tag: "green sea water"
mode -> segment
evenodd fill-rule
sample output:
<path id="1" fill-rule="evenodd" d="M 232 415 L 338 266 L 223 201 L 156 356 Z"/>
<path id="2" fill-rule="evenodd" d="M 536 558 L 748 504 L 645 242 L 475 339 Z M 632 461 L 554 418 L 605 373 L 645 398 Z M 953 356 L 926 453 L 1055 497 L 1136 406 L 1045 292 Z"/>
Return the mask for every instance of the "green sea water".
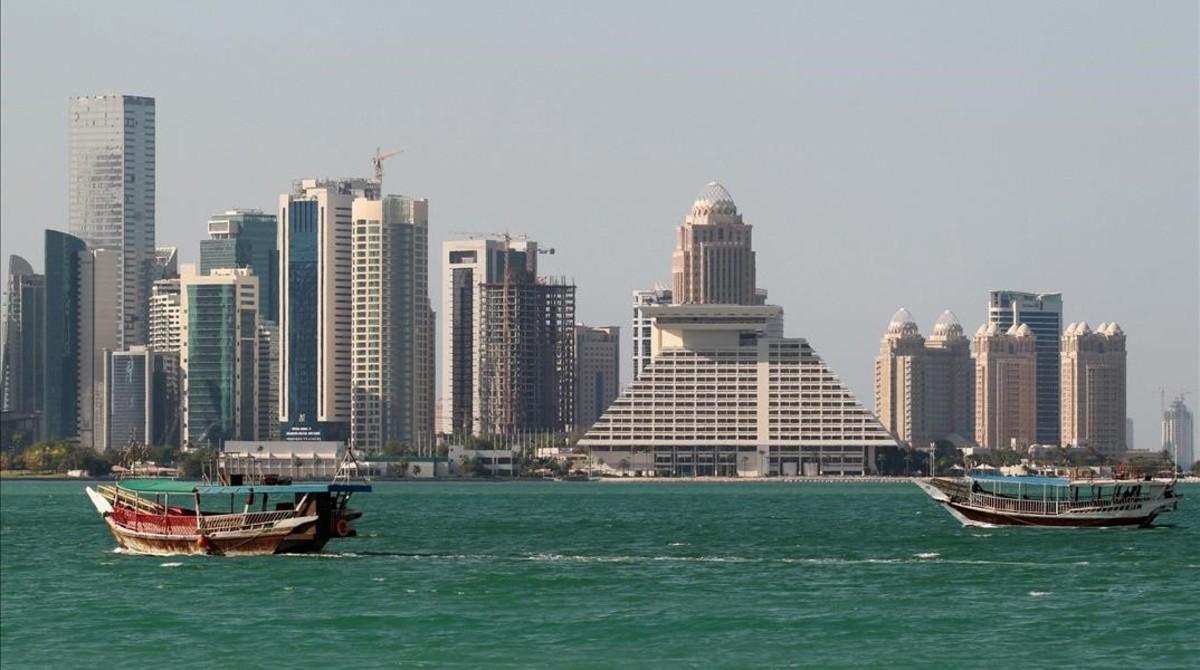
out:
<path id="1" fill-rule="evenodd" d="M 963 528 L 912 485 L 509 483 L 382 483 L 358 499 L 361 537 L 331 543 L 322 556 L 153 558 L 120 554 L 77 482 L 4 482 L 0 487 L 0 663 L 4 668 L 413 667 L 493 668 L 576 667 L 1200 668 L 1200 487 L 1183 487 L 1184 504 L 1152 530 Z"/>

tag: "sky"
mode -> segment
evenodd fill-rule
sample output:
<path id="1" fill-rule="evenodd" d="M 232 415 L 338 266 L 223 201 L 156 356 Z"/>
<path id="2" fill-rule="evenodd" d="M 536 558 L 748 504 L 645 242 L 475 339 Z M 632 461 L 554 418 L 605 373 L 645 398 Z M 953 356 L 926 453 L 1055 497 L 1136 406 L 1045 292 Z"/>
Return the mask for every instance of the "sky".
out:
<path id="1" fill-rule="evenodd" d="M 431 268 L 442 241 L 462 232 L 513 231 L 558 251 L 540 259 L 544 273 L 575 278 L 579 321 L 630 328 L 632 290 L 669 282 L 674 233 L 703 184 L 716 179 L 728 188 L 755 235 L 759 283 L 784 310 L 787 335 L 805 337 L 868 407 L 872 403 L 873 360 L 891 313 L 907 306 L 927 335 L 941 310 L 953 309 L 969 334 L 985 319 L 989 288 L 1064 293 L 1066 321 L 1118 321 L 1128 335 L 1128 406 L 1139 449 L 1158 445 L 1160 392 L 1200 391 L 1199 13 L 1194 2 L 797 2 L 781 3 L 627 2 L 498 3 L 132 2 L 81 3 L 5 0 L 0 12 L 0 246 L 42 268 L 42 229 L 66 229 L 66 115 L 68 97 L 111 92 L 157 98 L 157 242 L 195 263 L 208 216 L 232 207 L 272 209 L 294 179 L 309 176 L 367 176 L 376 146 L 406 151 L 386 163 L 385 191 L 430 199 Z M 438 309 L 441 287 L 435 270 L 430 296 Z M 628 339 L 621 352 L 625 378 L 630 370 Z"/>

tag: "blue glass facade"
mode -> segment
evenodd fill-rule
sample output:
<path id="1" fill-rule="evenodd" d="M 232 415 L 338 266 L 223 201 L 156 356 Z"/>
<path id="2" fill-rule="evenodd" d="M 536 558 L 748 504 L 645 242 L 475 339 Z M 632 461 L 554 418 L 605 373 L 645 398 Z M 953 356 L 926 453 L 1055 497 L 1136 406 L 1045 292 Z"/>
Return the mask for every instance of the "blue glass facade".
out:
<path id="1" fill-rule="evenodd" d="M 274 322 L 278 322 L 279 286 L 279 254 L 277 238 L 277 221 L 274 215 L 251 210 L 239 210 L 234 212 L 212 216 L 209 221 L 229 221 L 231 237 L 201 241 L 200 256 L 200 274 L 209 274 L 213 268 L 250 268 L 259 279 L 259 317 Z"/>
<path id="2" fill-rule="evenodd" d="M 1061 362 L 1060 343 L 1062 332 L 1062 315 L 1063 306 L 1061 293 L 1037 294 L 1014 291 L 992 291 L 989 296 L 989 323 L 996 323 L 1003 331 L 1015 324 L 1027 324 L 1036 337 L 1036 439 L 1039 444 L 1056 445 L 1061 444 Z"/>
<path id="3" fill-rule="evenodd" d="M 80 254 L 87 249 L 81 238 L 48 229 L 45 233 L 46 294 L 46 307 L 44 311 L 45 355 L 45 379 L 41 438 L 49 441 L 76 435 L 78 418 L 78 366 L 79 300 Z"/>
<path id="4" fill-rule="evenodd" d="M 288 264 L 286 280 L 288 284 L 288 358 L 286 362 L 288 383 L 285 431 L 294 426 L 315 426 L 317 419 L 318 356 L 317 345 L 319 269 L 318 264 L 318 202 L 301 200 L 290 202 L 287 213 L 288 239 Z"/>
<path id="5" fill-rule="evenodd" d="M 137 352 L 114 352 L 108 361 L 110 413 L 108 425 L 110 446 L 123 448 L 131 443 L 148 444 L 151 436 L 146 434 L 148 401 L 147 394 L 147 367 L 149 356 L 145 351 Z"/>
<path id="6" fill-rule="evenodd" d="M 231 282 L 186 285 L 186 299 L 188 312 L 186 362 L 187 415 L 185 420 L 188 440 L 196 444 L 208 444 L 217 448 L 228 439 L 248 440 L 255 439 L 257 411 L 255 403 L 257 355 L 257 313 L 254 307 L 244 306 L 238 285 Z"/>

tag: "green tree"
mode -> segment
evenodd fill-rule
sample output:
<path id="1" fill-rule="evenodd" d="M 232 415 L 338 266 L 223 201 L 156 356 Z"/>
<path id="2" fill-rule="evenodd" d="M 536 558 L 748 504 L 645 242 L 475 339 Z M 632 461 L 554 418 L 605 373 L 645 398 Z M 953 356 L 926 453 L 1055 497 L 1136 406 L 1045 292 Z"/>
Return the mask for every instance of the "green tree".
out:
<path id="1" fill-rule="evenodd" d="M 188 478 L 196 478 L 202 475 L 205 464 L 211 462 L 214 457 L 214 452 L 209 448 L 199 448 L 191 451 L 185 454 L 178 465 L 181 475 Z"/>

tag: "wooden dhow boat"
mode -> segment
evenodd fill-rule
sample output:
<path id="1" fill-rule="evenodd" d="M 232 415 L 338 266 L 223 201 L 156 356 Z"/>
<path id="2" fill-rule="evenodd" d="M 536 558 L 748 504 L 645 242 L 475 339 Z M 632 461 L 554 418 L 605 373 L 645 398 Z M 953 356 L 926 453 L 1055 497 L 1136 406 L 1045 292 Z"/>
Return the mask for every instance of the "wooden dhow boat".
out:
<path id="1" fill-rule="evenodd" d="M 1174 480 L 1158 479 L 1073 479 L 1065 477 L 1005 476 L 990 474 L 972 474 L 959 477 L 916 478 L 915 483 L 964 525 L 985 526 L 1011 525 L 1065 527 L 1149 526 L 1158 515 L 1175 510 L 1180 496 L 1174 492 Z"/>
<path id="2" fill-rule="evenodd" d="M 355 536 L 353 522 L 362 514 L 347 508 L 353 494 L 372 490 L 369 484 L 357 483 L 266 483 L 259 485 L 223 485 L 163 479 L 130 479 L 86 489 L 87 494 L 121 548 L 129 552 L 159 556 L 193 554 L 236 556 L 320 551 L 330 539 Z"/>

